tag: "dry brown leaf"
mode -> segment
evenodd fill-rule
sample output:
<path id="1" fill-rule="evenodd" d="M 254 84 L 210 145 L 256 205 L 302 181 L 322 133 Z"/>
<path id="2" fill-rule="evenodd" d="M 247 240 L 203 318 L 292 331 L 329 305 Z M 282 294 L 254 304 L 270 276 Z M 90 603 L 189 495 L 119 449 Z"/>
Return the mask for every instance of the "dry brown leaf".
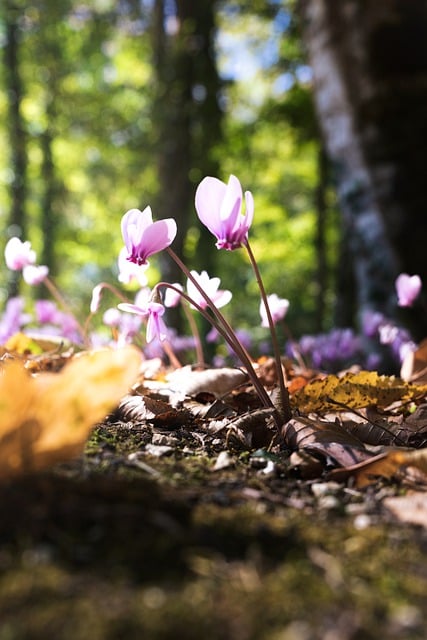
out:
<path id="1" fill-rule="evenodd" d="M 385 499 L 383 504 L 395 517 L 401 521 L 423 526 L 427 529 L 427 492 L 412 491 L 403 496 L 394 496 Z"/>
<path id="2" fill-rule="evenodd" d="M 392 376 L 384 376 L 372 371 L 363 371 L 356 373 L 348 373 L 341 377 L 330 375 L 321 380 L 316 380 L 308 384 L 293 396 L 293 403 L 301 413 L 322 412 L 350 408 L 360 408 L 370 406 L 386 407 L 397 401 L 404 403 L 421 398 L 427 393 L 427 386 L 413 385 Z"/>
<path id="3" fill-rule="evenodd" d="M 191 412 L 184 408 L 176 409 L 166 402 L 149 396 L 127 395 L 119 404 L 119 413 L 123 420 L 133 420 L 143 422 L 147 421 L 157 426 L 162 426 L 172 428 L 191 422 L 193 418 Z"/>
<path id="4" fill-rule="evenodd" d="M 427 339 L 424 339 L 415 351 L 409 352 L 404 359 L 402 364 L 400 374 L 402 378 L 407 381 L 425 384 L 427 383 Z"/>
<path id="5" fill-rule="evenodd" d="M 337 423 L 300 417 L 290 420 L 282 429 L 283 437 L 287 446 L 294 450 L 305 451 L 317 457 L 321 457 L 343 467 L 351 466 L 372 456 L 370 452 L 365 449 L 362 442 L 353 435 L 346 431 Z"/>
<path id="6" fill-rule="evenodd" d="M 119 350 L 107 349 L 83 353 L 73 358 L 60 373 L 42 373 L 31 377 L 19 361 L 11 361 L 5 364 L 0 374 L 0 478 L 41 469 L 80 454 L 93 425 L 103 419 L 109 411 L 113 409 L 137 377 L 141 360 L 139 352 L 130 346 Z"/>
<path id="7" fill-rule="evenodd" d="M 427 449 L 413 451 L 409 450 L 400 450 L 396 449 L 385 452 L 352 466 L 342 469 L 332 471 L 329 475 L 330 479 L 339 480 L 343 480 L 351 476 L 355 478 L 356 487 L 363 487 L 373 483 L 379 478 L 392 478 L 398 475 L 402 476 L 407 468 L 416 468 L 419 472 L 417 481 L 427 485 Z"/>
<path id="8" fill-rule="evenodd" d="M 169 388 L 173 391 L 177 392 L 190 396 L 194 396 L 202 392 L 208 392 L 217 397 L 224 395 L 237 387 L 248 379 L 247 374 L 242 370 L 235 368 L 228 368 L 208 369 L 200 371 L 192 370 L 189 366 L 178 369 L 168 376 L 167 380 Z"/>

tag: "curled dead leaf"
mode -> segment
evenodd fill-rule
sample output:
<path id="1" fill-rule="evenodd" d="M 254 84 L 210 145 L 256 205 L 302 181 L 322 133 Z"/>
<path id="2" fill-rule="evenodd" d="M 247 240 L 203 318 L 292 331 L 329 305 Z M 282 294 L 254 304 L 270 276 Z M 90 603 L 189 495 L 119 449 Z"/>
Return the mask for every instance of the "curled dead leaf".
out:
<path id="1" fill-rule="evenodd" d="M 169 387 L 175 392 L 178 392 L 184 395 L 193 396 L 203 392 L 208 392 L 218 397 L 230 392 L 248 379 L 247 374 L 242 370 L 235 368 L 228 368 L 208 369 L 200 371 L 194 370 L 188 366 L 176 370 L 167 377 Z"/>
<path id="2" fill-rule="evenodd" d="M 183 408 L 177 409 L 173 407 L 167 402 L 146 396 L 130 395 L 124 398 L 119 404 L 118 411 L 122 419 L 127 420 L 146 421 L 158 426 L 170 427 L 174 428 L 187 423 L 193 419 L 192 414 L 188 410 Z"/>
<path id="3" fill-rule="evenodd" d="M 398 476 L 403 477 L 406 468 L 415 468 L 420 472 L 418 475 L 418 482 L 427 486 L 427 449 L 417 450 L 407 450 L 393 449 L 349 467 L 332 471 L 329 475 L 330 479 L 343 480 L 353 476 L 357 487 L 364 487 L 374 482 L 380 478 L 384 478 L 388 479 Z"/>
<path id="4" fill-rule="evenodd" d="M 31 377 L 19 361 L 8 361 L 0 372 L 0 479 L 45 468 L 57 462 L 66 460 L 81 453 L 91 428 L 113 409 L 138 376 L 141 359 L 140 353 L 131 346 L 119 350 L 106 349 L 82 353 L 75 357 L 58 373 L 43 372 Z"/>

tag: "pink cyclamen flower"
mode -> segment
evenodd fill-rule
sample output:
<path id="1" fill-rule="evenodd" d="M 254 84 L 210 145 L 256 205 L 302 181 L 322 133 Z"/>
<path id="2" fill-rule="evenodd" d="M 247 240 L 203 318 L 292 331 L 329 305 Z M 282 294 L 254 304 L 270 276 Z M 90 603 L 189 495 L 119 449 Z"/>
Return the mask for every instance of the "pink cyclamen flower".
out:
<path id="1" fill-rule="evenodd" d="M 48 275 L 49 271 L 48 267 L 44 265 L 34 265 L 30 264 L 23 267 L 22 274 L 24 281 L 28 284 L 34 286 L 41 284 L 45 280 Z"/>
<path id="2" fill-rule="evenodd" d="M 216 245 L 218 249 L 234 250 L 242 246 L 247 239 L 249 229 L 253 221 L 254 209 L 253 197 L 250 191 L 245 192 L 246 211 L 244 216 L 241 212 L 243 197 L 241 184 L 235 175 L 231 175 L 227 184 L 214 177 L 205 177 L 196 189 L 195 204 L 197 214 L 200 220 L 217 239 Z"/>
<path id="3" fill-rule="evenodd" d="M 35 251 L 31 249 L 31 244 L 29 241 L 23 242 L 17 237 L 12 237 L 7 243 L 4 251 L 5 261 L 8 268 L 12 270 L 21 270 L 26 266 L 34 264 L 36 260 L 36 255 Z"/>
<path id="4" fill-rule="evenodd" d="M 275 324 L 284 318 L 286 314 L 289 307 L 289 302 L 287 299 L 283 299 L 279 298 L 276 294 L 272 294 L 267 296 L 267 300 L 272 318 L 273 324 Z M 261 299 L 260 307 L 259 310 L 261 318 L 261 326 L 267 328 L 269 327 L 268 319 L 264 303 Z"/>
<path id="5" fill-rule="evenodd" d="M 401 273 L 397 278 L 395 284 L 398 297 L 398 305 L 401 307 L 410 307 L 418 296 L 421 290 L 422 286 L 421 278 L 417 275 L 411 276 L 405 273 Z"/>
<path id="6" fill-rule="evenodd" d="M 102 292 L 104 288 L 104 284 L 100 283 L 94 287 L 92 291 L 92 295 L 90 305 L 90 311 L 93 315 L 94 314 L 98 311 L 100 305 L 102 294 Z"/>
<path id="7" fill-rule="evenodd" d="M 103 317 L 103 324 L 109 327 L 119 327 L 122 316 L 120 310 L 116 308 L 109 308 L 104 312 Z"/>
<path id="8" fill-rule="evenodd" d="M 151 207 L 147 206 L 143 211 L 136 209 L 129 210 L 123 217 L 121 223 L 122 234 L 128 254 L 127 260 L 138 265 L 146 265 L 148 257 L 168 247 L 173 241 L 177 232 L 177 226 L 175 220 L 171 218 L 153 222 Z"/>
<path id="9" fill-rule="evenodd" d="M 165 311 L 164 305 L 156 302 L 148 301 L 143 307 L 127 303 L 121 303 L 117 306 L 120 310 L 139 315 L 147 319 L 146 338 L 147 344 L 157 337 L 160 341 L 164 341 L 167 338 L 168 332 L 167 328 L 162 318 Z"/>
<path id="10" fill-rule="evenodd" d="M 164 305 L 167 307 L 177 307 L 181 300 L 181 296 L 179 292 L 173 289 L 168 287 L 165 292 L 164 299 Z M 183 291 L 183 286 L 179 283 L 173 283 L 173 287 L 179 291 Z"/>
<path id="11" fill-rule="evenodd" d="M 139 265 L 129 261 L 128 258 L 128 251 L 126 247 L 123 247 L 118 256 L 118 267 L 119 271 L 118 278 L 119 282 L 126 284 L 130 284 L 135 282 L 141 286 L 145 286 L 147 283 L 147 278 L 145 274 L 145 271 L 149 264 Z"/>
<path id="12" fill-rule="evenodd" d="M 224 306 L 232 299 L 232 293 L 228 290 L 219 290 L 220 278 L 216 277 L 210 278 L 206 271 L 202 271 L 200 274 L 193 270 L 190 273 L 199 284 L 203 290 L 216 306 L 218 309 Z M 205 299 L 191 280 L 187 280 L 187 292 L 190 298 L 203 309 L 206 309 L 208 305 Z"/>

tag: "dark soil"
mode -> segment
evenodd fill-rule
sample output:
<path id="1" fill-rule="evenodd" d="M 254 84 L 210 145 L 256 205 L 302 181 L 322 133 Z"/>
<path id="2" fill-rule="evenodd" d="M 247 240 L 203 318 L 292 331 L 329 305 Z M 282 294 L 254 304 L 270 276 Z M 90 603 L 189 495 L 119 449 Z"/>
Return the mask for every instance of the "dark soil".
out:
<path id="1" fill-rule="evenodd" d="M 254 452 L 218 437 L 206 441 L 196 428 L 185 426 L 163 429 L 140 423 L 107 422 L 94 430 L 84 456 L 72 463 L 61 465 L 49 472 L 3 484 L 0 489 L 0 640 L 82 640 L 137 639 L 276 640 L 425 639 L 427 626 L 427 530 L 395 522 L 382 505 L 384 497 L 404 491 L 399 485 L 377 483 L 361 491 L 348 485 L 288 477 L 280 453 Z"/>

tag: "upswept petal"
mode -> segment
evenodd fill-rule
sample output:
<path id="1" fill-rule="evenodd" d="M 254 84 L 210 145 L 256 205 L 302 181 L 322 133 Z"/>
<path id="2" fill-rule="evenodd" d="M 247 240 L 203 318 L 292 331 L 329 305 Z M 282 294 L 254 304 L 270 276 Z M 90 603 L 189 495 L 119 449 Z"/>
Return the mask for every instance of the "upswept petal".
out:
<path id="1" fill-rule="evenodd" d="M 221 227 L 221 233 L 219 236 L 220 239 L 228 239 L 233 238 L 240 228 L 242 223 L 244 219 L 240 212 L 241 208 L 241 200 L 237 199 L 234 204 L 228 215 L 222 222 Z"/>
<path id="2" fill-rule="evenodd" d="M 220 211 L 220 220 L 229 222 L 228 226 L 233 228 L 234 224 L 231 219 L 235 219 L 240 212 L 242 200 L 243 199 L 240 181 L 234 175 L 230 175 L 229 181 L 226 187 L 225 194 L 222 201 Z"/>
<path id="3" fill-rule="evenodd" d="M 208 176 L 203 179 L 197 188 L 195 198 L 195 205 L 198 217 L 203 224 L 215 235 L 219 229 L 221 222 L 220 213 L 221 205 L 226 195 L 227 187 L 222 181 L 217 178 Z"/>
<path id="4" fill-rule="evenodd" d="M 31 249 L 31 243 L 28 241 L 23 242 L 17 237 L 11 237 L 7 243 L 4 252 L 6 266 L 12 270 L 21 270 L 25 266 L 34 264 L 36 260 L 36 255 L 35 251 Z"/>
<path id="5" fill-rule="evenodd" d="M 397 277 L 395 285 L 398 297 L 398 305 L 402 307 L 407 307 L 411 306 L 420 293 L 422 286 L 422 282 L 420 276 L 416 275 L 411 276 L 406 273 L 402 273 Z"/>
<path id="6" fill-rule="evenodd" d="M 232 298 L 232 292 L 228 290 L 218 290 L 215 296 L 213 296 L 213 303 L 214 301 L 216 308 L 220 308 L 224 306 L 229 303 Z"/>
<path id="7" fill-rule="evenodd" d="M 205 289 L 207 294 L 211 297 L 216 293 L 219 287 L 220 283 L 221 282 L 219 277 L 215 277 L 209 278 L 207 272 L 203 272 L 203 274 L 206 274 L 206 278 L 202 280 L 204 289 Z"/>
<path id="8" fill-rule="evenodd" d="M 137 250 L 139 249 L 141 257 L 145 259 L 157 252 L 161 251 L 172 243 L 177 233 L 177 226 L 174 219 L 173 218 L 161 220 L 155 222 L 145 229 Z"/>
<path id="9" fill-rule="evenodd" d="M 129 303 L 119 303 L 116 307 L 122 311 L 123 311 L 136 314 L 142 316 L 142 317 L 146 317 L 150 314 L 148 308 L 144 309 L 136 305 Z"/>
<path id="10" fill-rule="evenodd" d="M 145 229 L 153 223 L 151 207 L 147 206 L 143 211 L 135 208 L 131 209 L 124 214 L 121 221 L 121 230 L 124 241 L 129 253 L 131 252 L 130 248 L 134 243 L 138 243 Z"/>
<path id="11" fill-rule="evenodd" d="M 204 178 L 197 189 L 195 203 L 198 216 L 201 221 L 217 239 L 216 245 L 218 249 L 234 250 L 240 247 L 246 241 L 248 232 L 253 220 L 254 212 L 254 202 L 251 192 L 245 192 L 245 214 L 242 213 L 242 206 L 243 196 L 241 184 L 237 177 L 231 174 L 227 185 L 216 178 L 210 177 Z"/>
<path id="12" fill-rule="evenodd" d="M 196 287 L 191 280 L 187 280 L 187 292 L 189 297 L 200 306 L 203 308 L 205 308 L 207 304 L 205 300 L 202 296 L 199 291 Z M 200 286 L 204 289 L 203 285 L 200 282 Z M 194 275 L 194 273 L 191 274 Z"/>
<path id="13" fill-rule="evenodd" d="M 245 224 L 248 230 L 252 224 L 254 216 L 254 199 L 252 194 L 250 191 L 246 191 L 245 194 L 246 213 L 245 214 Z"/>

